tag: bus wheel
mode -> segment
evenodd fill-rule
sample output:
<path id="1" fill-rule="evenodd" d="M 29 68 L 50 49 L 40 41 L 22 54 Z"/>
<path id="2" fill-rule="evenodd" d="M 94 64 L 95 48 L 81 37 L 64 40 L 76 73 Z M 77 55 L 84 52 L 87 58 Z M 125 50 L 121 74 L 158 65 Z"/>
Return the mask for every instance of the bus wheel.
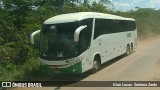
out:
<path id="1" fill-rule="evenodd" d="M 129 45 L 127 45 L 126 51 L 125 55 L 127 56 L 131 53 L 131 49 Z"/>
<path id="2" fill-rule="evenodd" d="M 133 53 L 133 44 L 131 44 L 130 51 L 130 53 Z"/>
<path id="3" fill-rule="evenodd" d="M 92 72 L 95 73 L 100 70 L 101 64 L 98 58 L 95 58 L 93 63 L 93 67 Z"/>

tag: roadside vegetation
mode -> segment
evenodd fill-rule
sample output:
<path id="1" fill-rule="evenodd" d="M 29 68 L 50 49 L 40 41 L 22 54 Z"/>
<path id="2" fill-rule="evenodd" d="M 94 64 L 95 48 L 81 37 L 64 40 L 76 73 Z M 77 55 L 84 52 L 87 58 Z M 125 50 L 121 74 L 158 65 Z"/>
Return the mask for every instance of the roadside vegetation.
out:
<path id="1" fill-rule="evenodd" d="M 110 1 L 108 0 L 100 0 L 100 2 L 93 2 L 92 4 L 87 1 L 89 0 L 83 0 L 86 2 L 79 2 L 82 0 L 0 0 L 0 81 L 21 80 L 42 80 L 43 77 L 51 75 L 51 74 L 48 68 L 44 66 L 41 66 L 40 63 L 38 59 L 39 52 L 38 51 L 38 44 L 34 46 L 31 45 L 29 41 L 29 37 L 32 32 L 41 28 L 42 23 L 47 19 L 56 15 L 67 13 L 80 12 L 87 12 L 89 11 L 106 13 L 118 15 L 133 18 L 137 19 L 136 20 L 138 32 L 138 37 L 143 39 L 146 38 L 154 36 L 160 34 L 160 10 L 156 10 L 153 8 L 140 8 L 136 7 L 135 10 L 125 11 L 126 12 L 120 11 L 116 11 L 109 8 L 110 7 L 114 7 Z"/>

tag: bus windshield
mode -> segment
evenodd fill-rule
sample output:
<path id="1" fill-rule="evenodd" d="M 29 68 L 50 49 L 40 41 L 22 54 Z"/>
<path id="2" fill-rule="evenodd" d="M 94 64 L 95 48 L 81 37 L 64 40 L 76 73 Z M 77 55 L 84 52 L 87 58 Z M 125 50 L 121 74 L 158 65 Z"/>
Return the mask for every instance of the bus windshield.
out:
<path id="1" fill-rule="evenodd" d="M 44 24 L 42 27 L 41 33 L 40 52 L 40 57 L 47 60 L 62 60 L 72 58 L 78 55 L 78 43 L 74 42 L 74 33 L 75 31 L 79 26 L 78 22 L 71 22 L 69 23 L 52 24 Z"/>

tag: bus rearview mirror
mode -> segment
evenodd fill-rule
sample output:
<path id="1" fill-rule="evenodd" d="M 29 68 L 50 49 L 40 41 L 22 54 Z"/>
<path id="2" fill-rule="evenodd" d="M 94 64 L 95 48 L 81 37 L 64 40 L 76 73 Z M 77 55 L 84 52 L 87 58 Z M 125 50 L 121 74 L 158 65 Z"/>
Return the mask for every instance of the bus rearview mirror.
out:
<path id="1" fill-rule="evenodd" d="M 87 27 L 87 25 L 84 25 L 79 27 L 75 30 L 74 37 L 74 42 L 78 42 L 79 41 L 79 37 L 80 33 L 83 29 Z"/>
<path id="2" fill-rule="evenodd" d="M 36 30 L 38 31 L 35 31 L 31 34 L 30 39 L 31 44 L 34 44 L 34 36 L 40 32 L 40 30 Z"/>

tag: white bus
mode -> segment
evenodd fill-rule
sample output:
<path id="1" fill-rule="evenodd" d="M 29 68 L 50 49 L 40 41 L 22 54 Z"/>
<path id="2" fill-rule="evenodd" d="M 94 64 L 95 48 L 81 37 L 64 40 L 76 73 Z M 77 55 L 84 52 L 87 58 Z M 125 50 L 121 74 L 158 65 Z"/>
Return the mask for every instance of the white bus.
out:
<path id="1" fill-rule="evenodd" d="M 133 52 L 137 45 L 137 31 L 136 27 L 135 20 L 131 18 L 127 18 L 119 16 L 108 14 L 99 13 L 93 12 L 80 12 L 78 13 L 63 14 L 50 18 L 43 23 L 41 30 L 38 30 L 32 33 L 30 39 L 31 39 L 31 43 L 34 44 L 34 36 L 38 33 L 40 32 L 40 62 L 44 65 L 48 66 L 55 73 L 59 73 L 78 74 L 83 73 L 87 71 L 92 69 L 94 72 L 98 71 L 101 65 L 102 64 L 119 56 L 123 54 L 127 54 L 128 55 Z"/>

